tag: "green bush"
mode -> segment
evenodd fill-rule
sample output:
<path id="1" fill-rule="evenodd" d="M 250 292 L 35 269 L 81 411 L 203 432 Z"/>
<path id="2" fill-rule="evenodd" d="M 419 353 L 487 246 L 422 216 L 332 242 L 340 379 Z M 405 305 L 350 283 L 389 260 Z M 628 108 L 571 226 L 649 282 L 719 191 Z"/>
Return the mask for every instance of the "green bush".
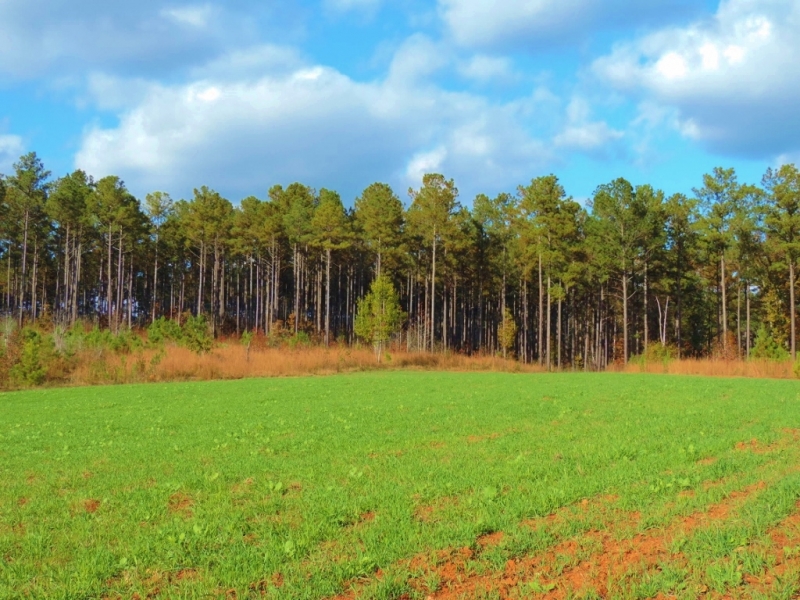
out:
<path id="1" fill-rule="evenodd" d="M 179 343 L 183 340 L 183 331 L 179 323 L 171 319 L 161 317 L 157 319 L 148 327 L 147 332 L 148 341 L 158 344 L 167 341 Z"/>
<path id="2" fill-rule="evenodd" d="M 308 334 L 304 331 L 300 331 L 294 335 L 287 340 L 288 346 L 293 349 L 300 347 L 307 347 L 311 345 L 311 340 Z"/>
<path id="3" fill-rule="evenodd" d="M 646 351 L 639 355 L 630 358 L 629 362 L 643 366 L 648 363 L 666 363 L 677 358 L 678 354 L 676 347 L 668 344 L 664 345 L 658 342 L 649 343 Z"/>
<path id="4" fill-rule="evenodd" d="M 789 352 L 775 341 L 766 327 L 762 325 L 759 329 L 753 346 L 750 353 L 750 358 L 780 361 L 786 361 L 789 357 Z"/>
<path id="5" fill-rule="evenodd" d="M 45 342 L 40 333 L 25 328 L 21 334 L 22 348 L 19 358 L 11 368 L 10 373 L 11 379 L 14 384 L 24 387 L 28 387 L 40 385 L 46 381 L 47 370 L 43 360 L 43 349 Z"/>
<path id="6" fill-rule="evenodd" d="M 202 354 L 211 350 L 213 341 L 206 318 L 202 315 L 195 317 L 189 316 L 182 327 L 183 331 L 182 344 L 190 350 L 198 354 Z"/>
<path id="7" fill-rule="evenodd" d="M 119 354 L 128 354 L 135 350 L 141 349 L 143 345 L 141 338 L 130 330 L 125 329 L 121 330 L 117 333 L 105 329 L 101 329 L 96 325 L 87 334 L 75 328 L 69 331 L 70 345 L 71 348 L 78 347 L 100 350 L 109 350 Z"/>

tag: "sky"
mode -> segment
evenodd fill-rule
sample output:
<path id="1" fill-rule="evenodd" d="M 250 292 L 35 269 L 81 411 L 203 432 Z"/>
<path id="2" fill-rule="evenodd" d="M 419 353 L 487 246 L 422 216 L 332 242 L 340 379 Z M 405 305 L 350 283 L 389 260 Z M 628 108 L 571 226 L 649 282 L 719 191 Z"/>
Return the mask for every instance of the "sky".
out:
<path id="1" fill-rule="evenodd" d="M 188 199 L 194 189 L 206 184 L 235 202 L 251 194 L 264 198 L 271 185 L 298 182 L 339 191 L 347 206 L 372 181 L 388 182 L 403 200 L 427 171 L 455 179 L 462 203 L 469 206 L 477 193 L 513 192 L 537 176 L 556 173 L 571 196 L 585 201 L 597 186 L 623 176 L 635 184 L 649 183 L 669 193 L 690 193 L 715 166 L 736 167 L 740 180 L 757 184 L 767 168 L 800 160 L 800 2 L 793 0 L 233 0 L 221 2 L 65 0 L 0 0 L 0 173 L 8 173 L 19 155 L 35 150 L 56 177 L 80 167 L 93 176 L 119 175 L 137 197 L 157 190 Z"/>

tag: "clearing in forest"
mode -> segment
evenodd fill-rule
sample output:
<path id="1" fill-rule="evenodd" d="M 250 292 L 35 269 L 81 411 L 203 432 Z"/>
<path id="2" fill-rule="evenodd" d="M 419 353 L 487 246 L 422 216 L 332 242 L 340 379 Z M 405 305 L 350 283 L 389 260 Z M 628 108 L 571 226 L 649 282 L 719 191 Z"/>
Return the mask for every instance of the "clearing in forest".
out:
<path id="1" fill-rule="evenodd" d="M 0 598 L 539 598 L 697 598 L 790 598 L 800 590 L 800 382 L 617 374 L 543 374 L 387 372 L 326 377 L 59 389 L 0 394 Z"/>

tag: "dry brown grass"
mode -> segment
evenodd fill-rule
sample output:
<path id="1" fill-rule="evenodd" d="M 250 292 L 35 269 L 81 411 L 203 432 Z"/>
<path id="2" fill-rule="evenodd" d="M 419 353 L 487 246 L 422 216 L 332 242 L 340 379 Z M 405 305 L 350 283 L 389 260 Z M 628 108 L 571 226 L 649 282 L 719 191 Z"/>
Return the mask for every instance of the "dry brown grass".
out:
<path id="1" fill-rule="evenodd" d="M 90 385 L 108 383 L 131 383 L 147 381 L 168 381 L 209 380 L 314 375 L 327 375 L 347 372 L 404 369 L 461 371 L 538 372 L 538 367 L 490 356 L 466 356 L 455 354 L 438 354 L 391 352 L 391 358 L 378 364 L 372 351 L 368 349 L 343 347 L 273 348 L 251 349 L 249 356 L 245 348 L 237 344 L 219 346 L 210 353 L 199 355 L 179 346 L 168 346 L 162 350 L 146 350 L 130 355 L 117 355 L 109 353 L 86 353 L 79 358 L 77 366 L 64 382 L 73 385 Z"/>
<path id="2" fill-rule="evenodd" d="M 721 377 L 736 377 L 786 379 L 791 379 L 795 378 L 792 361 L 748 360 L 727 360 L 708 358 L 710 359 L 687 359 L 670 361 L 665 363 L 659 362 L 650 362 L 638 364 L 631 363 L 624 367 L 618 367 L 613 369 L 621 372 L 636 373 L 642 372 L 656 374 L 695 375 Z"/>
<path id="3" fill-rule="evenodd" d="M 408 353 L 398 348 L 391 352 L 391 357 L 378 364 L 372 351 L 367 348 L 354 348 L 346 346 L 289 348 L 255 347 L 248 353 L 236 340 L 219 346 L 207 354 L 199 355 L 179 346 L 167 346 L 159 350 L 149 349 L 126 355 L 100 351 L 85 351 L 75 358 L 70 369 L 55 368 L 61 363 L 53 363 L 48 376 L 49 385 L 91 385 L 148 382 L 191 381 L 336 374 L 350 372 L 406 369 L 440 371 L 469 371 L 531 373 L 544 372 L 538 365 L 528 365 L 494 356 L 420 353 Z M 794 379 L 793 363 L 762 360 L 741 361 L 709 358 L 677 360 L 666 362 L 631 363 L 626 366 L 614 366 L 609 369 L 614 372 L 785 379 Z"/>

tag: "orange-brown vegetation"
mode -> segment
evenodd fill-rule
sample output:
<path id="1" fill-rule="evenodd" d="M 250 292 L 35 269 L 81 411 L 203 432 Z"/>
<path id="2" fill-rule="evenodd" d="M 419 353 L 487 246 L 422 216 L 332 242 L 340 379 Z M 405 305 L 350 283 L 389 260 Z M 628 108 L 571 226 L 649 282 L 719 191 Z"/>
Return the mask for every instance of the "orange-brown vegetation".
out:
<path id="1" fill-rule="evenodd" d="M 544 372 L 537 364 L 526 364 L 496 356 L 483 355 L 441 354 L 395 351 L 378 364 L 371 349 L 340 346 L 323 347 L 317 346 L 295 348 L 283 347 L 252 348 L 249 352 L 236 341 L 219 345 L 207 354 L 198 354 L 179 346 L 168 346 L 162 350 L 146 349 L 130 355 L 86 353 L 78 359 L 76 368 L 61 378 L 54 379 L 68 385 L 91 385 L 111 383 L 198 381 L 268 377 L 319 375 L 365 371 L 407 369 L 442 371 L 482 371 L 528 373 Z M 792 363 L 763 360 L 734 361 L 711 359 L 687 359 L 610 367 L 617 372 L 732 377 L 795 379 Z"/>
<path id="2" fill-rule="evenodd" d="M 190 497 L 184 493 L 178 492 L 171 495 L 168 501 L 168 507 L 170 512 L 181 515 L 187 518 L 191 517 L 193 513 L 191 509 L 194 503 Z"/>
<path id="3" fill-rule="evenodd" d="M 792 362 L 754 359 L 746 360 L 729 360 L 714 358 L 705 359 L 689 359 L 673 360 L 664 362 L 656 361 L 640 363 L 630 363 L 626 366 L 614 366 L 613 370 L 630 373 L 637 373 L 642 372 L 655 374 L 694 375 L 704 376 L 791 379 L 795 378 Z"/>
<path id="4" fill-rule="evenodd" d="M 179 346 L 168 346 L 161 350 L 147 349 L 129 355 L 87 353 L 78 360 L 78 365 L 65 379 L 65 383 L 76 385 L 141 382 L 190 381 L 333 374 L 337 373 L 393 369 L 414 369 L 450 371 L 538 372 L 539 367 L 491 356 L 468 356 L 456 354 L 441 354 L 394 352 L 378 364 L 371 349 L 336 346 L 329 347 L 277 348 L 252 348 L 249 352 L 237 342 L 221 344 L 208 353 L 198 354 Z"/>

